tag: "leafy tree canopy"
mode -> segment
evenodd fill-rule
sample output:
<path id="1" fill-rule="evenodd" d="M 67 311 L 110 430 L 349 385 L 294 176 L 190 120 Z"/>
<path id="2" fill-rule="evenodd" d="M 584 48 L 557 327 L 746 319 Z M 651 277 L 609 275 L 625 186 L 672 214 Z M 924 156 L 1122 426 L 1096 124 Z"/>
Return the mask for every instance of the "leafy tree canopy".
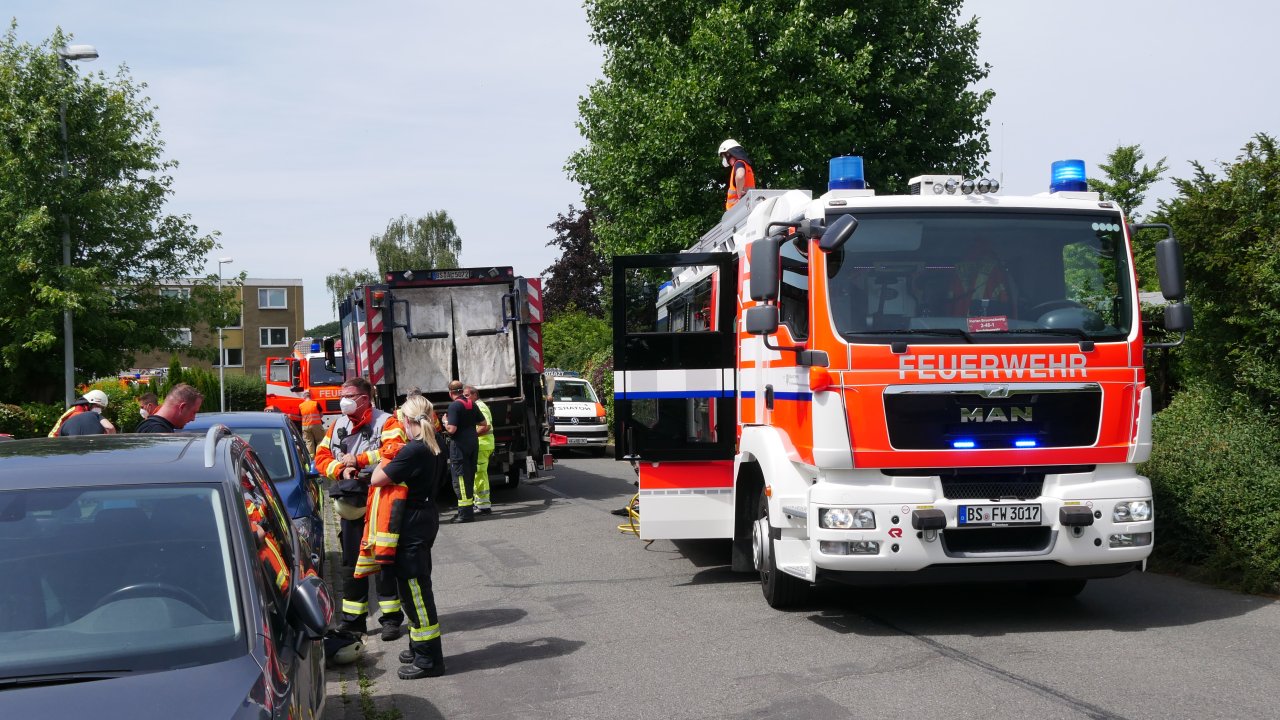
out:
<path id="1" fill-rule="evenodd" d="M 1196 311 L 1195 331 L 1189 335 L 1185 351 L 1180 354 L 1185 372 L 1193 379 L 1202 378 L 1226 388 L 1238 388 L 1272 412 L 1280 408 L 1280 155 L 1275 138 L 1260 133 L 1245 145 L 1234 162 L 1221 164 L 1222 177 L 1193 162 L 1194 174 L 1190 179 L 1174 179 L 1179 197 L 1160 203 L 1151 220 L 1172 224 L 1184 250 L 1189 295 Z"/>
<path id="2" fill-rule="evenodd" d="M 335 320 L 316 326 L 305 331 L 307 337 L 318 338 L 332 336 L 336 336 L 340 330 L 340 326 L 339 321 Z"/>
<path id="3" fill-rule="evenodd" d="M 419 218 L 411 218 L 407 215 L 392 219 L 382 234 L 371 237 L 370 248 L 376 258 L 380 275 L 398 270 L 457 267 L 462 244 L 454 223 L 443 209 Z"/>
<path id="4" fill-rule="evenodd" d="M 569 158 L 566 170 L 583 187 L 588 205 L 598 212 L 594 229 L 606 254 L 683 249 L 721 217 L 726 176 L 715 150 L 724 138 L 736 138 L 751 155 L 759 187 L 825 189 L 829 158 L 854 152 L 865 157 L 869 183 L 882 191 L 904 191 L 907 179 L 920 172 L 951 171 L 969 174 L 982 170 L 989 147 L 983 115 L 994 93 L 971 88 L 988 74 L 988 66 L 977 62 L 978 21 L 958 22 L 963 0 L 669 0 L 590 0 L 586 3 L 593 40 L 605 49 L 604 76 L 580 102 L 579 128 L 588 144 Z"/>
<path id="5" fill-rule="evenodd" d="M 207 254 L 216 247 L 215 235 L 201 235 L 187 216 L 166 215 L 165 204 L 172 191 L 171 173 L 177 162 L 162 158 L 163 142 L 144 84 L 135 82 L 123 66 L 111 77 L 101 72 L 84 76 L 62 62 L 56 51 L 72 40 L 60 30 L 38 45 L 18 42 L 16 20 L 0 40 L 0 155 L 0 305 L 0 397 L 46 400 L 61 398 L 63 383 L 63 311 L 72 310 L 76 382 L 112 374 L 133 363 L 133 352 L 173 347 L 173 328 L 216 324 L 217 293 L 192 292 L 192 301 L 160 292 L 164 284 L 178 282 L 206 289 L 216 285 L 215 277 L 192 278 L 204 265 Z M 71 267 L 63 265 L 63 231 L 70 231 Z M 61 134 L 61 111 L 65 106 L 66 142 Z"/>
<path id="6" fill-rule="evenodd" d="M 326 288 L 330 294 L 333 306 L 334 316 L 338 317 L 338 308 L 341 301 L 346 298 L 355 287 L 360 285 L 377 283 L 381 281 L 381 276 L 370 270 L 349 270 L 344 266 L 335 273 L 326 276 Z"/>
<path id="7" fill-rule="evenodd" d="M 589 315 L 571 305 L 553 319 L 543 324 L 543 346 L 545 367 L 579 371 L 583 370 L 593 355 L 611 348 L 612 336 L 610 324 L 606 320 Z"/>
<path id="8" fill-rule="evenodd" d="M 593 214 L 589 208 L 578 212 L 571 204 L 568 212 L 557 216 L 557 220 L 549 226 L 557 235 L 546 244 L 561 248 L 562 253 L 559 259 L 544 271 L 546 286 L 543 295 L 544 311 L 548 317 L 553 317 L 572 306 L 592 316 L 603 317 L 605 282 L 610 272 L 610 264 L 598 250 L 595 237 L 591 229 Z"/>
<path id="9" fill-rule="evenodd" d="M 1087 178 L 1089 189 L 1100 193 L 1103 198 L 1117 203 L 1130 223 L 1141 222 L 1139 211 L 1151 186 L 1160 180 L 1167 169 L 1165 158 L 1161 158 L 1153 168 L 1145 164 L 1139 170 L 1138 165 L 1145 157 L 1140 145 L 1130 145 L 1121 145 L 1108 154 L 1106 161 L 1099 164 L 1099 168 L 1105 175 L 1107 179 Z M 1158 286 L 1154 257 L 1154 241 L 1147 242 L 1140 239 L 1134 245 L 1134 258 L 1140 284 L 1143 290 L 1157 290 Z"/>

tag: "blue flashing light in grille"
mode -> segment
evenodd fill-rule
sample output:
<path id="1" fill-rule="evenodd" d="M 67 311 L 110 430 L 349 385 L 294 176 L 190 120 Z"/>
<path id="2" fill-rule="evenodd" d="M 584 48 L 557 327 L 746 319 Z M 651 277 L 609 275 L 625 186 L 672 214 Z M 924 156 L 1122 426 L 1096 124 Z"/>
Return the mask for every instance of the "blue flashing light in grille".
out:
<path id="1" fill-rule="evenodd" d="M 956 440 L 952 442 L 953 448 L 960 449 L 972 449 L 976 447 L 976 442 L 972 440 Z"/>
<path id="2" fill-rule="evenodd" d="M 829 162 L 829 190 L 846 189 L 856 189 L 860 190 L 866 188 L 863 162 L 863 158 L 859 156 L 840 156 L 832 158 Z"/>
<path id="3" fill-rule="evenodd" d="M 1053 161 L 1051 168 L 1051 177 L 1050 192 L 1077 191 L 1088 191 L 1084 161 L 1079 159 Z"/>
<path id="4" fill-rule="evenodd" d="M 1037 446 L 1037 441 L 1034 439 L 1016 439 L 1015 442 L 1015 447 L 1022 448 L 1031 448 Z"/>

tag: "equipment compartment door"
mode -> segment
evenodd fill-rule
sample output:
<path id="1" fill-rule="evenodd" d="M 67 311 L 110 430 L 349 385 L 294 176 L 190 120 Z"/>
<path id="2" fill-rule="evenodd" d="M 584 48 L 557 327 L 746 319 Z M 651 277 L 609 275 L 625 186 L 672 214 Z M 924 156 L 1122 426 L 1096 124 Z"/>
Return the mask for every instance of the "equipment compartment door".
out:
<path id="1" fill-rule="evenodd" d="M 615 404 L 614 430 L 617 459 L 664 460 L 722 460 L 734 457 L 736 425 L 735 319 L 738 263 L 733 253 L 684 253 L 614 257 L 613 281 Z"/>

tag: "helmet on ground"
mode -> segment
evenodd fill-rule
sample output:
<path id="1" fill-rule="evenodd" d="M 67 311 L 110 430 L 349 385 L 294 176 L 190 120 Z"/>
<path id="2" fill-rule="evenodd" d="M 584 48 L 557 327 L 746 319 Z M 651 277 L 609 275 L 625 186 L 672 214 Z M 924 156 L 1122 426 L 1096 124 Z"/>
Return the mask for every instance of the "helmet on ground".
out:
<path id="1" fill-rule="evenodd" d="M 92 404 L 100 406 L 104 408 L 108 406 L 109 400 L 108 396 L 104 391 L 95 389 L 85 393 L 83 397 Z"/>
<path id="2" fill-rule="evenodd" d="M 720 144 L 718 154 L 723 154 L 736 147 L 741 147 L 740 143 L 733 139 L 728 139 Z"/>

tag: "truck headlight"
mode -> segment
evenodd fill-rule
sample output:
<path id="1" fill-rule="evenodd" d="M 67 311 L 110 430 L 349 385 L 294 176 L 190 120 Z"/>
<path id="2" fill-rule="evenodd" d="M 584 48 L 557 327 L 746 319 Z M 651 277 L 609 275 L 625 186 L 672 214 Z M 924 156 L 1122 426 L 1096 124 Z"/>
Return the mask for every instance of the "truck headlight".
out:
<path id="1" fill-rule="evenodd" d="M 1118 523 L 1125 522 L 1144 522 L 1152 519 L 1152 511 L 1151 502 L 1147 500 L 1121 502 L 1116 504 L 1113 510 L 1113 521 Z"/>
<path id="2" fill-rule="evenodd" d="M 876 525 L 874 511 L 868 508 L 821 508 L 819 514 L 819 527 L 826 529 L 875 529 Z"/>

